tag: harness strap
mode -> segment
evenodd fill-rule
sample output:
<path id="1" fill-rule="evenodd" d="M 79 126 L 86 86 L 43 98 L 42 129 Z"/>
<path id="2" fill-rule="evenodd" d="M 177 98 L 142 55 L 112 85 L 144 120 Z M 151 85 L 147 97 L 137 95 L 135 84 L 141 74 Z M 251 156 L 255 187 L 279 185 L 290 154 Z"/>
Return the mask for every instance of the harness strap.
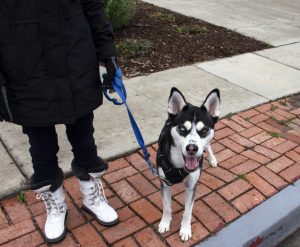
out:
<path id="1" fill-rule="evenodd" d="M 161 154 L 160 150 L 158 150 L 157 157 L 157 165 L 161 167 L 164 173 L 166 178 L 162 180 L 165 182 L 170 186 L 174 184 L 176 184 L 182 182 L 185 177 L 190 173 L 186 172 L 184 168 L 173 168 L 169 165 L 167 164 L 169 163 L 165 157 Z"/>

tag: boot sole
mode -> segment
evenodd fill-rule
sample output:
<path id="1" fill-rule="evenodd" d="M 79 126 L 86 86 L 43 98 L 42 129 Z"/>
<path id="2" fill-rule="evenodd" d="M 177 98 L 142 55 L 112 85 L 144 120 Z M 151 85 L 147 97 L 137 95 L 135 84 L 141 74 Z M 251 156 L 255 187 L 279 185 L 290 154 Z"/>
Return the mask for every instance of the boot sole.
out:
<path id="1" fill-rule="evenodd" d="M 62 241 L 66 236 L 67 232 L 66 225 L 66 221 L 68 214 L 68 212 L 66 212 L 65 220 L 64 221 L 65 227 L 64 231 L 61 236 L 58 237 L 54 239 L 48 239 L 45 235 L 45 240 L 49 243 L 57 243 Z"/>
<path id="2" fill-rule="evenodd" d="M 82 209 L 85 211 L 95 217 L 96 221 L 100 224 L 107 227 L 115 225 L 118 223 L 119 223 L 119 218 L 118 218 L 115 220 L 111 222 L 104 222 L 99 219 L 98 218 L 92 211 L 85 206 L 83 204 Z"/>

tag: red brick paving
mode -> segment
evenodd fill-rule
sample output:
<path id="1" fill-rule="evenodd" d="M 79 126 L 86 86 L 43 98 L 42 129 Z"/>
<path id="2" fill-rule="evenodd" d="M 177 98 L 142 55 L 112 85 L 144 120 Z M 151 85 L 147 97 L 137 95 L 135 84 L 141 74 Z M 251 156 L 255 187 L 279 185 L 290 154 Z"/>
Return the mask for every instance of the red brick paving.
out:
<path id="1" fill-rule="evenodd" d="M 20 203 L 16 200 L 14 198 L 10 198 L 8 199 L 4 199 L 2 202 L 3 207 L 4 205 L 4 210 L 9 214 L 11 221 L 15 224 L 19 222 L 21 222 L 27 219 L 31 218 L 31 216 L 28 210 L 25 205 Z"/>
<path id="2" fill-rule="evenodd" d="M 130 204 L 131 208 L 139 215 L 149 224 L 150 224 L 160 219 L 161 214 L 159 210 L 147 200 L 143 198 Z"/>
<path id="3" fill-rule="evenodd" d="M 252 173 L 247 174 L 247 176 L 246 176 L 249 182 L 258 190 L 263 194 L 268 197 L 269 197 L 276 193 L 277 191 L 277 190 L 261 177 L 255 172 L 250 172 Z"/>
<path id="4" fill-rule="evenodd" d="M 243 193 L 248 190 L 252 187 L 249 183 L 241 179 L 240 179 L 233 182 L 218 190 L 218 193 L 228 201 L 229 201 Z"/>
<path id="5" fill-rule="evenodd" d="M 264 201 L 264 196 L 255 189 L 252 189 L 252 190 L 244 194 L 238 198 L 233 201 L 232 204 L 242 213 L 244 213 L 257 205 L 263 201 Z"/>
<path id="6" fill-rule="evenodd" d="M 159 238 L 153 230 L 149 227 L 147 227 L 134 235 L 134 236 L 137 241 L 141 246 L 154 247 L 164 247 L 165 245 Z"/>
<path id="7" fill-rule="evenodd" d="M 289 103 L 294 96 L 285 99 L 262 105 L 221 120 L 216 124 L 216 134 L 211 146 L 219 162 L 219 167 L 215 168 L 210 167 L 205 159 L 199 185 L 196 190 L 192 221 L 193 237 L 187 243 L 182 243 L 179 236 L 179 231 L 184 208 L 184 186 L 180 184 L 173 187 L 172 196 L 173 217 L 170 231 L 160 235 L 157 230 L 162 212 L 162 201 L 159 189 L 160 185 L 159 180 L 151 175 L 139 151 L 116 160 L 110 162 L 110 168 L 104 176 L 103 181 L 107 197 L 112 206 L 117 209 L 120 220 L 119 224 L 109 228 L 100 226 L 93 216 L 81 210 L 82 199 L 76 177 L 72 177 L 65 180 L 64 184 L 68 206 L 69 216 L 67 222 L 68 233 L 66 239 L 56 246 L 159 246 L 190 246 L 206 238 L 264 201 L 290 184 L 300 178 L 300 109 Z M 43 203 L 37 200 L 34 193 L 26 191 L 26 203 L 19 202 L 16 196 L 10 197 L 0 201 L 0 246 L 47 246 L 42 235 L 45 219 L 45 211 Z M 149 150 L 152 155 L 151 159 L 155 162 L 156 143 Z M 287 101 L 287 106 L 281 105 L 280 101 Z M 283 122 L 292 119 L 287 125 Z"/>
<path id="8" fill-rule="evenodd" d="M 280 173 L 280 174 L 283 178 L 289 182 L 291 182 L 295 181 L 295 180 L 300 178 L 300 163 L 296 163 L 298 164 L 295 164 L 289 167 L 285 170 Z"/>
<path id="9" fill-rule="evenodd" d="M 5 244 L 1 246 L 3 247 L 16 247 L 33 246 L 37 246 L 43 243 L 44 243 L 44 241 L 42 237 L 39 233 L 38 231 L 33 231 L 35 232 L 30 233 L 19 238 L 15 239 L 10 242 L 9 242 Z"/>
<path id="10" fill-rule="evenodd" d="M 279 172 L 283 170 L 289 166 L 294 163 L 293 161 L 284 156 L 281 157 L 275 160 L 268 164 L 267 165 L 268 168 L 274 172 L 278 173 Z"/>
<path id="11" fill-rule="evenodd" d="M 129 237 L 124 239 L 123 239 L 119 241 L 113 245 L 111 246 L 116 247 L 138 247 L 137 243 L 132 239 L 134 238 Z"/>
<path id="12" fill-rule="evenodd" d="M 214 211 L 203 202 L 201 200 L 197 200 L 194 205 L 193 212 L 194 216 L 211 232 L 215 232 L 217 230 L 221 229 L 225 224 L 221 217 L 217 215 Z"/>
<path id="13" fill-rule="evenodd" d="M 92 225 L 88 223 L 84 225 L 79 227 L 79 228 L 74 229 L 72 232 L 74 236 L 77 240 L 81 246 L 91 247 L 94 246 L 94 247 L 99 246 L 106 246 L 106 245 L 101 237 L 92 226 Z"/>
<path id="14" fill-rule="evenodd" d="M 260 166 L 260 164 L 254 160 L 250 159 L 248 159 L 248 160 L 232 168 L 231 171 L 236 174 L 245 174 L 255 169 Z"/>
<path id="15" fill-rule="evenodd" d="M 10 225 L 7 224 L 9 223 L 8 222 L 2 210 L 0 208 L 0 229 L 5 228 Z"/>
<path id="16" fill-rule="evenodd" d="M 252 150 L 248 150 L 244 152 L 241 154 L 249 158 L 258 162 L 258 163 L 265 164 L 271 161 L 272 160 L 267 157 Z"/>
<path id="17" fill-rule="evenodd" d="M 204 201 L 215 211 L 224 219 L 226 223 L 230 222 L 231 221 L 239 216 L 239 214 L 231 204 L 227 201 L 223 199 L 220 195 L 215 192 L 212 193 L 208 195 L 209 196 L 204 197 Z"/>
<path id="18" fill-rule="evenodd" d="M 166 239 L 169 245 L 173 247 L 189 246 L 193 245 L 199 242 L 203 239 L 209 235 L 209 232 L 205 229 L 201 223 L 197 222 L 193 224 L 192 225 L 192 230 L 193 234 L 191 239 L 188 241 L 183 243 L 180 238 L 178 233 L 175 233 Z"/>

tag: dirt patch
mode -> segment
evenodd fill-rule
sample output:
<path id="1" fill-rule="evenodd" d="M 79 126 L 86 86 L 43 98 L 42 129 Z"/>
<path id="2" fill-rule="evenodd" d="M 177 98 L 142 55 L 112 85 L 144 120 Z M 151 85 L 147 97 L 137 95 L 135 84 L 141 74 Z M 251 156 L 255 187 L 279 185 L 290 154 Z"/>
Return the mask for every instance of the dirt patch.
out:
<path id="1" fill-rule="evenodd" d="M 192 18 L 143 2 L 137 1 L 135 7 L 135 14 L 133 20 L 129 25 L 119 30 L 115 31 L 116 43 L 119 50 L 119 62 L 125 76 L 130 77 L 142 75 L 172 68 L 209 60 L 231 56 L 248 52 L 251 52 L 271 47 L 269 45 L 255 40 L 224 28 L 213 25 L 203 21 Z M 136 43 L 130 46 L 130 42 Z"/>

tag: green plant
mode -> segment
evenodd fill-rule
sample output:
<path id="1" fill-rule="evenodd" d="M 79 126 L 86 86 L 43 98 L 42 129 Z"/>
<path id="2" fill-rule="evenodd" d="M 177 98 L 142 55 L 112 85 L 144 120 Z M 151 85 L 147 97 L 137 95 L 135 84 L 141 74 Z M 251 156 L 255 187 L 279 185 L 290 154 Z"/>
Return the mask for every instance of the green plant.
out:
<path id="1" fill-rule="evenodd" d="M 108 18 L 112 24 L 114 29 L 118 29 L 126 25 L 131 21 L 134 15 L 134 0 L 106 0 L 105 3 L 105 12 Z"/>
<path id="2" fill-rule="evenodd" d="M 287 125 L 290 124 L 295 118 L 295 117 L 285 120 L 280 120 L 276 119 L 276 117 L 272 115 L 271 118 L 275 121 L 276 121 L 277 124 L 285 126 L 289 126 Z"/>
<path id="3" fill-rule="evenodd" d="M 276 121 L 279 125 L 283 125 L 286 126 L 287 124 L 288 123 L 284 120 L 278 120 Z"/>
<path id="4" fill-rule="evenodd" d="M 171 22 L 175 21 L 176 18 L 175 17 L 173 14 L 169 14 L 161 12 L 157 12 L 155 13 L 151 15 L 149 15 L 151 19 L 152 18 L 163 21 L 167 22 Z"/>
<path id="5" fill-rule="evenodd" d="M 25 191 L 20 191 L 18 194 L 18 198 L 19 202 L 23 203 L 26 202 L 26 196 L 24 192 Z"/>
<path id="6" fill-rule="evenodd" d="M 271 107 L 271 111 L 275 111 L 278 107 L 272 104 Z"/>
<path id="7" fill-rule="evenodd" d="M 271 136 L 275 138 L 279 138 L 280 136 L 280 134 L 276 132 L 268 131 L 267 130 L 267 134 L 269 134 Z"/>
<path id="8" fill-rule="evenodd" d="M 186 25 L 182 25 L 182 26 L 177 27 L 177 31 L 180 33 L 184 34 L 189 33 L 187 34 L 192 34 L 207 33 L 209 31 L 205 26 L 197 25 L 189 25 L 191 26 Z"/>
<path id="9" fill-rule="evenodd" d="M 147 40 L 130 39 L 126 39 L 128 40 L 122 41 L 117 45 L 118 54 L 125 57 L 134 57 L 148 54 L 152 46 L 152 42 Z"/>
<path id="10" fill-rule="evenodd" d="M 231 117 L 235 114 L 231 113 L 229 113 L 225 116 L 223 117 L 229 120 L 231 119 Z"/>
<path id="11" fill-rule="evenodd" d="M 238 179 L 241 179 L 247 182 L 249 182 L 248 178 L 247 178 L 246 174 L 237 174 Z"/>

